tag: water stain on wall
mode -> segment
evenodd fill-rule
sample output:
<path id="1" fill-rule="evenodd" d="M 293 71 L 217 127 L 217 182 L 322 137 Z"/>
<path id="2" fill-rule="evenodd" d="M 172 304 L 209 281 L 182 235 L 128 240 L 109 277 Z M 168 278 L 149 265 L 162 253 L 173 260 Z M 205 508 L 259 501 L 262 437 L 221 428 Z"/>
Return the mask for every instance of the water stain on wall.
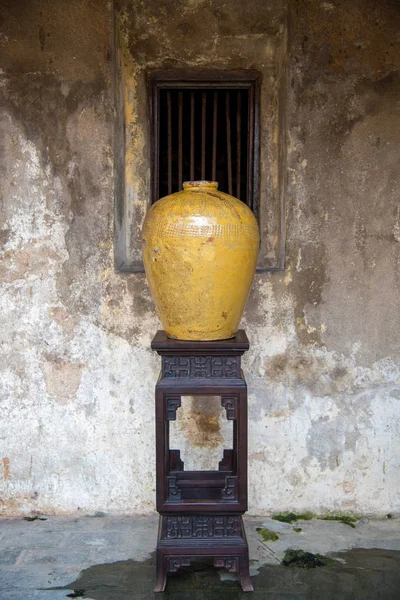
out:
<path id="1" fill-rule="evenodd" d="M 8 457 L 4 457 L 2 460 L 3 466 L 3 474 L 4 480 L 8 480 L 10 476 L 10 460 Z"/>

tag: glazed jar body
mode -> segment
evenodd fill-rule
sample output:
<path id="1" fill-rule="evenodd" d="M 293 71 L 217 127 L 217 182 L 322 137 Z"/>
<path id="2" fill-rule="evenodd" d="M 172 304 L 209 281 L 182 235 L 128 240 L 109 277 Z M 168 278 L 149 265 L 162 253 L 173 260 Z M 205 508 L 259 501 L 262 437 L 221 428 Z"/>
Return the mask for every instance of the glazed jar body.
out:
<path id="1" fill-rule="evenodd" d="M 259 235 L 257 222 L 251 210 L 243 203 L 229 195 L 218 191 L 216 182 L 187 182 L 183 190 L 161 199 L 154 204 L 147 213 L 142 232 L 144 265 L 151 293 L 166 333 L 171 338 L 189 340 L 209 340 L 226 339 L 235 336 L 247 300 L 255 270 L 259 247 Z"/>

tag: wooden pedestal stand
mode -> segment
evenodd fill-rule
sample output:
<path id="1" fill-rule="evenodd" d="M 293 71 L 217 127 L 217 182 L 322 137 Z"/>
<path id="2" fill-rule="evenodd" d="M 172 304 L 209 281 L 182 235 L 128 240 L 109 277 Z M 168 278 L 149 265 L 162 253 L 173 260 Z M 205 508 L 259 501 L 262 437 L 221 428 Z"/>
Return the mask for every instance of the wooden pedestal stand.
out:
<path id="1" fill-rule="evenodd" d="M 162 369 L 156 388 L 156 463 L 157 509 L 160 514 L 160 521 L 156 556 L 157 560 L 157 579 L 154 592 L 165 590 L 168 573 L 190 565 L 191 557 L 201 556 L 212 557 L 216 566 L 238 574 L 243 591 L 253 591 L 249 573 L 248 546 L 241 515 L 247 510 L 247 387 L 241 368 L 241 356 L 250 346 L 245 332 L 240 330 L 234 338 L 228 340 L 201 342 L 170 340 L 163 331 L 158 331 L 151 346 L 162 358 Z M 219 396 L 226 411 L 226 418 L 233 421 L 233 448 L 225 450 L 217 471 L 185 471 L 179 449 L 171 449 L 169 443 L 169 422 L 176 419 L 176 411 L 181 405 L 181 396 Z"/>

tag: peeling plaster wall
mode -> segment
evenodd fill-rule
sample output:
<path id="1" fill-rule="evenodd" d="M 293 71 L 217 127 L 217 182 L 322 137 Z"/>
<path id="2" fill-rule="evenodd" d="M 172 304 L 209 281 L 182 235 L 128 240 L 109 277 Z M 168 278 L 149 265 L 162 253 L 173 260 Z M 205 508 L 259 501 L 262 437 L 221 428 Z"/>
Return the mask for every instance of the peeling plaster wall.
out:
<path id="1" fill-rule="evenodd" d="M 113 155 L 112 4 L 98 0 L 18 0 L 0 2 L 1 96 L 0 148 L 1 192 L 1 271 L 0 395 L 0 506 L 3 513 L 96 511 L 143 512 L 154 509 L 154 386 L 160 364 L 148 346 L 159 325 L 143 274 L 120 274 L 114 270 L 113 195 Z M 399 203 L 400 119 L 400 11 L 398 2 L 361 0 L 323 2 L 295 0 L 289 3 L 288 174 L 286 272 L 257 274 L 243 321 L 252 345 L 244 361 L 249 388 L 249 496 L 251 513 L 265 513 L 283 509 L 315 511 L 338 510 L 377 514 L 399 511 L 400 423 L 400 212 Z M 194 460 L 206 461 L 205 438 L 215 452 L 228 432 L 217 413 L 207 413 L 205 419 L 181 420 L 176 435 L 194 444 Z M 246 3 L 266 30 L 281 19 L 281 3 Z M 208 15 L 208 2 L 181 0 L 183 6 Z M 167 21 L 169 16 L 160 10 L 156 18 Z"/>

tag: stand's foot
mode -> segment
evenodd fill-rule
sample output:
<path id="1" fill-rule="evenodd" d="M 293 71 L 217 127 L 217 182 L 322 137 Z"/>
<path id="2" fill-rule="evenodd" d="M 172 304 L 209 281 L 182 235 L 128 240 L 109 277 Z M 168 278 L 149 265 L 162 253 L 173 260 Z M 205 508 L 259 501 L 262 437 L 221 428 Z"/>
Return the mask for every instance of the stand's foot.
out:
<path id="1" fill-rule="evenodd" d="M 239 577 L 239 579 L 243 592 L 253 592 L 254 590 L 250 577 L 248 562 L 247 560 L 247 564 L 245 561 L 241 561 Z"/>
<path id="2" fill-rule="evenodd" d="M 164 592 L 165 590 L 167 578 L 167 575 L 165 574 L 163 575 L 158 575 L 157 577 L 156 584 L 153 590 L 155 593 L 160 592 Z"/>
<path id="3" fill-rule="evenodd" d="M 167 579 L 167 572 L 165 566 L 165 562 L 162 556 L 157 555 L 156 564 L 156 573 L 157 571 L 156 579 L 156 584 L 153 591 L 156 592 L 162 592 L 165 590 Z"/>

